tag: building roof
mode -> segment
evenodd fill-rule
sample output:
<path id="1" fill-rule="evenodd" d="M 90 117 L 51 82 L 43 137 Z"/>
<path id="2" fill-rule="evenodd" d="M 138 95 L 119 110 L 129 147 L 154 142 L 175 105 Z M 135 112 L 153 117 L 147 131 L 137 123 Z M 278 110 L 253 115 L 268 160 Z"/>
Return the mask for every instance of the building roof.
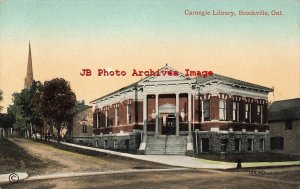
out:
<path id="1" fill-rule="evenodd" d="M 214 74 L 211 76 L 209 76 L 205 78 L 201 77 L 193 77 L 195 78 L 186 77 L 189 79 L 194 80 L 199 83 L 204 83 L 208 81 L 215 80 L 215 79 L 223 81 L 229 84 L 230 84 L 242 87 L 250 88 L 254 88 L 254 89 L 263 91 L 268 92 L 272 92 L 273 90 L 273 89 L 259 85 L 251 83 L 236 79 L 224 76 L 218 74 Z M 133 83 L 127 86 L 121 88 L 108 94 L 96 99 L 91 101 L 90 103 L 95 103 L 99 100 L 104 99 L 104 98 L 112 95 L 127 89 L 133 87 L 137 85 L 142 81 L 146 80 L 146 79 L 154 76 L 150 76 L 143 79 Z M 165 68 L 173 70 L 175 70 L 175 69 L 166 64 L 165 66 L 160 69 L 161 70 L 165 69 Z M 179 72 L 179 74 L 183 74 Z"/>
<path id="2" fill-rule="evenodd" d="M 92 106 L 90 106 L 86 105 L 84 100 L 80 101 L 77 101 L 76 105 L 76 109 L 77 113 L 83 111 L 87 109 L 92 108 Z"/>
<path id="3" fill-rule="evenodd" d="M 279 101 L 276 101 L 272 103 L 269 109 L 269 121 L 271 122 L 275 121 L 292 120 L 299 120 L 300 118 L 300 98 L 294 98 L 296 99 L 291 99 Z"/>
<path id="4" fill-rule="evenodd" d="M 259 90 L 264 90 L 269 92 L 273 91 L 273 89 L 259 85 L 255 84 L 240 80 L 224 76 L 217 74 L 212 74 L 214 75 L 205 78 L 201 77 L 197 77 L 195 78 L 198 83 L 203 83 L 212 80 L 216 79 L 219 80 L 227 82 L 233 84 L 233 85 L 242 86 L 255 88 Z"/>
<path id="5" fill-rule="evenodd" d="M 138 82 L 135 82 L 119 89 L 108 94 L 94 100 L 90 101 L 90 103 L 94 103 L 101 99 L 105 99 L 103 98 L 110 96 L 114 94 L 130 88 L 135 86 L 141 81 L 136 81 Z"/>

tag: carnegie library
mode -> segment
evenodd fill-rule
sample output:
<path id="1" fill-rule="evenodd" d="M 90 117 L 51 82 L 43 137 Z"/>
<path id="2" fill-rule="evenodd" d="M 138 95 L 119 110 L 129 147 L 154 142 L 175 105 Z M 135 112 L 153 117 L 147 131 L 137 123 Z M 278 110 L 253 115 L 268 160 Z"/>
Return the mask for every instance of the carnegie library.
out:
<path id="1" fill-rule="evenodd" d="M 175 75 L 150 76 L 92 101 L 94 107 L 93 120 L 93 146 L 97 147 L 142 154 L 187 154 L 214 153 L 218 154 L 225 153 L 239 153 L 244 152 L 248 153 L 269 151 L 269 129 L 267 117 L 268 99 L 268 93 L 273 91 L 267 87 L 215 74 L 205 77 L 189 77 L 179 72 Z M 160 71 L 178 71 L 166 64 Z"/>

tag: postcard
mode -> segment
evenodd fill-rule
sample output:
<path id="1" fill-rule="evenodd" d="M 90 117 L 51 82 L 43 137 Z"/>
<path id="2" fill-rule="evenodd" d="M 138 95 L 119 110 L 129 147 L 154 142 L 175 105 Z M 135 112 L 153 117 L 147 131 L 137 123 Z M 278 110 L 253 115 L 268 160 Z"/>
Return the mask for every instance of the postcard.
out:
<path id="1" fill-rule="evenodd" d="M 227 188 L 300 188 L 300 87 L 300 0 L 255 0 L 251 1 L 239 0 L 147 0 L 114 0 L 110 1 L 98 0 L 24 0 L 0 0 L 0 188 Z"/>

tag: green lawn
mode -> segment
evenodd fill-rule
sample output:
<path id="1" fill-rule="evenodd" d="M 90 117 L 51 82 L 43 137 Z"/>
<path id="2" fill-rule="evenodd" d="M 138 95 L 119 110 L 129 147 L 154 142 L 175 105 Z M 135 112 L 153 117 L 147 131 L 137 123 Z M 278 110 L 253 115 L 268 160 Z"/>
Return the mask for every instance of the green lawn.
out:
<path id="1" fill-rule="evenodd" d="M 40 160 L 34 157 L 29 154 L 23 149 L 14 143 L 4 138 L 0 138 L 0 174 L 15 172 L 21 172 L 34 173 L 39 169 L 47 167 L 47 164 Z"/>

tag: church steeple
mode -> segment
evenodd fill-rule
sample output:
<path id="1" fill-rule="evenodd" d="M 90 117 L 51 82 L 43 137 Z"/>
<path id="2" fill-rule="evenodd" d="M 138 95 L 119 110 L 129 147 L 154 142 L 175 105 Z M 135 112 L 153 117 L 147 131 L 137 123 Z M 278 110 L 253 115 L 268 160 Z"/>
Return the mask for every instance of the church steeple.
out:
<path id="1" fill-rule="evenodd" d="M 27 73 L 25 79 L 24 88 L 30 88 L 31 85 L 33 81 L 33 76 L 32 61 L 31 49 L 30 40 L 29 42 L 29 52 L 28 56 L 27 69 Z"/>

